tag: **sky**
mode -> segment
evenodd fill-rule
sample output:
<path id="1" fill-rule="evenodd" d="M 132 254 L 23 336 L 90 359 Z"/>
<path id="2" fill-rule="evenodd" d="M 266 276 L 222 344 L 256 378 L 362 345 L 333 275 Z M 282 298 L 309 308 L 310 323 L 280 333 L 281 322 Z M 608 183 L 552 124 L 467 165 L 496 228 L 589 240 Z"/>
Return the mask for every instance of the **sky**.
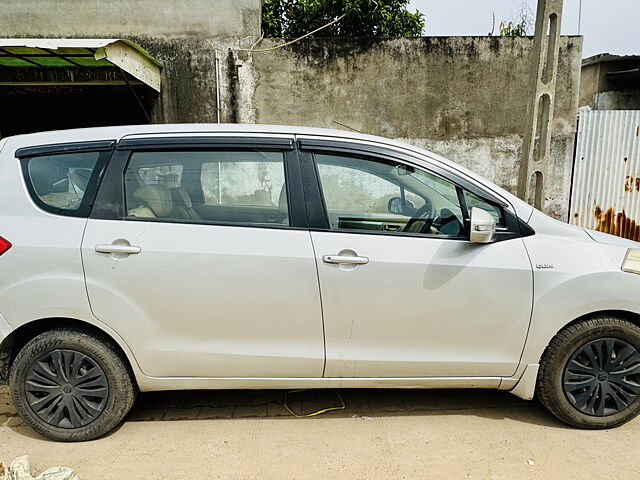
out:
<path id="1" fill-rule="evenodd" d="M 583 58 L 602 53 L 625 55 L 633 54 L 640 55 L 640 0 L 582 0 L 582 11 L 579 30 L 579 10 L 580 0 L 564 0 L 561 30 L 562 35 L 583 35 Z M 498 34 L 500 21 L 517 19 L 523 1 L 529 6 L 534 20 L 537 4 L 537 0 L 410 0 L 409 9 L 413 11 L 417 9 L 424 12 L 426 27 L 423 35 L 445 36 L 486 35 L 492 30 L 492 11 L 496 18 L 494 34 Z"/>

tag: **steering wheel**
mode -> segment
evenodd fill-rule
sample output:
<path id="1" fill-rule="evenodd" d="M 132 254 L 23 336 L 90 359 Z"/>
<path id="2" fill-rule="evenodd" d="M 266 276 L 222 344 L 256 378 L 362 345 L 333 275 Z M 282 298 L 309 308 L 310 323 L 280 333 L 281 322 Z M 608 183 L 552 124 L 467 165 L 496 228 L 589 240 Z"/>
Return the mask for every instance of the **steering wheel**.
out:
<path id="1" fill-rule="evenodd" d="M 443 208 L 440 212 L 439 217 L 435 219 L 432 225 L 436 225 L 436 230 L 437 228 L 439 234 L 443 234 L 449 236 L 458 236 L 463 229 L 462 225 L 458 219 L 452 211 L 447 208 Z"/>
<path id="2" fill-rule="evenodd" d="M 423 221 L 425 222 L 421 229 L 419 233 L 423 233 L 428 232 L 435 219 L 434 216 L 435 210 L 430 200 L 425 199 L 425 204 L 416 211 L 409 220 L 406 224 L 402 230 L 406 232 L 409 231 L 411 226 L 418 221 Z"/>

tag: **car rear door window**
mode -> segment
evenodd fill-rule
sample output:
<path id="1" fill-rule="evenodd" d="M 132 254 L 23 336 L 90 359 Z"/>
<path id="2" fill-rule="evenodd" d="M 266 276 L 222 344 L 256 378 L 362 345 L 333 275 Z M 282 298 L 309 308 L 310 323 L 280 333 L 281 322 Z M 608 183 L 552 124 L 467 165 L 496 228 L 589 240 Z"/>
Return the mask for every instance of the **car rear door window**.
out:
<path id="1" fill-rule="evenodd" d="M 264 226 L 275 225 L 290 225 L 284 163 L 284 152 L 277 150 L 238 149 L 234 150 L 172 151 L 133 151 L 125 175 L 125 191 L 127 215 L 130 219 L 155 219 L 176 221 Z"/>

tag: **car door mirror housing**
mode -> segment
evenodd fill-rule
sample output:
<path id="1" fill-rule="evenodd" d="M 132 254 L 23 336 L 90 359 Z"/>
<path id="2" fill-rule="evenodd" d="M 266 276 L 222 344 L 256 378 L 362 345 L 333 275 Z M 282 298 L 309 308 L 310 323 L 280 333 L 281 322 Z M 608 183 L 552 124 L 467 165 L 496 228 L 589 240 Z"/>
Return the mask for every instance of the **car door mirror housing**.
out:
<path id="1" fill-rule="evenodd" d="M 474 206 L 471 210 L 470 231 L 470 243 L 481 243 L 485 244 L 494 242 L 496 237 L 496 223 L 494 217 L 489 212 Z"/>
<path id="2" fill-rule="evenodd" d="M 401 215 L 412 215 L 416 210 L 415 204 L 409 200 L 405 199 L 404 200 L 400 197 L 391 197 L 388 202 L 388 209 L 389 213 Z"/>

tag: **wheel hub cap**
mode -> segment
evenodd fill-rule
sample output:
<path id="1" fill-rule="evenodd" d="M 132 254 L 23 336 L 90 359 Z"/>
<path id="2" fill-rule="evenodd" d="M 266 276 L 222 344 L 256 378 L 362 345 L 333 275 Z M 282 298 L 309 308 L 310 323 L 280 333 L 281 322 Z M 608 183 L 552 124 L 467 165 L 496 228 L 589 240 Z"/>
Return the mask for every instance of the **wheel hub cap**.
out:
<path id="1" fill-rule="evenodd" d="M 48 424 L 59 428 L 78 428 L 89 424 L 101 414 L 105 407 L 109 393 L 107 380 L 103 370 L 93 359 L 79 352 L 71 350 L 56 350 L 40 356 L 32 365 L 27 375 L 25 389 L 28 404 L 34 413 L 42 420 Z"/>
<path id="2" fill-rule="evenodd" d="M 636 348 L 623 340 L 612 338 L 605 338 L 592 341 L 578 348 L 571 357 L 565 367 L 563 378 L 563 385 L 565 396 L 576 409 L 588 415 L 602 417 L 616 414 L 630 406 L 640 395 L 640 354 Z"/>

